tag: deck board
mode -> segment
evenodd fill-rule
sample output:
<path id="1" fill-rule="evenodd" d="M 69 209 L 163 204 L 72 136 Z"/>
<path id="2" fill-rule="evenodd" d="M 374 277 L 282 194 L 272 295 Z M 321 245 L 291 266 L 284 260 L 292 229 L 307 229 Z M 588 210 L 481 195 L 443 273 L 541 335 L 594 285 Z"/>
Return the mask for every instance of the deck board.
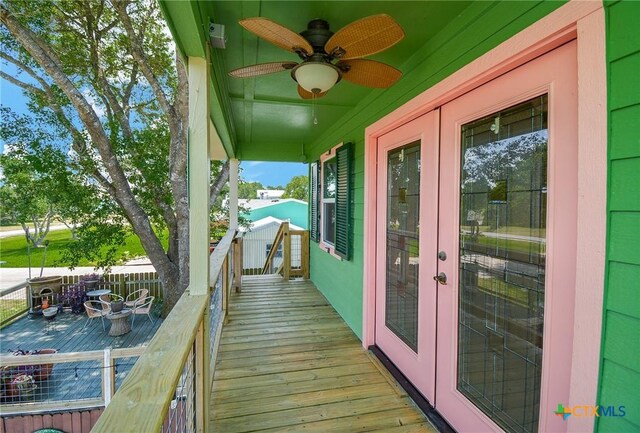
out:
<path id="1" fill-rule="evenodd" d="M 245 277 L 241 294 L 231 294 L 228 321 L 222 333 L 211 397 L 210 418 L 212 430 L 228 433 L 257 432 L 389 432 L 398 433 L 437 432 L 391 376 L 361 347 L 361 343 L 310 281 L 287 282 L 273 277 Z"/>

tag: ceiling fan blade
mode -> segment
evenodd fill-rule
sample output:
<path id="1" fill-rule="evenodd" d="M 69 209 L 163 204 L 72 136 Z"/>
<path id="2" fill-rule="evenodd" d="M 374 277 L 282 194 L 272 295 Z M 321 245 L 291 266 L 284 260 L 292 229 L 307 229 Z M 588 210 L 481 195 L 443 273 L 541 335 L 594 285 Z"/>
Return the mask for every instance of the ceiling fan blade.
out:
<path id="1" fill-rule="evenodd" d="M 239 24 L 259 37 L 275 45 L 288 51 L 295 52 L 297 50 L 302 50 L 309 54 L 313 54 L 313 49 L 309 42 L 304 37 L 281 25 L 263 17 L 257 17 L 239 20 Z"/>
<path id="2" fill-rule="evenodd" d="M 378 88 L 386 88 L 392 85 L 402 76 L 402 72 L 395 68 L 386 64 L 372 60 L 364 59 L 352 59 L 354 60 L 340 61 L 335 65 L 342 70 L 342 77 L 346 80 L 362 86 Z"/>
<path id="3" fill-rule="evenodd" d="M 346 52 L 339 58 L 344 60 L 364 57 L 370 55 L 380 52 L 392 46 L 404 38 L 404 32 L 402 28 L 393 18 L 385 14 L 379 14 L 363 18 L 352 23 L 344 27 L 338 31 L 329 39 L 325 45 L 325 49 L 326 53 L 331 54 L 336 48 L 340 48 Z"/>
<path id="4" fill-rule="evenodd" d="M 308 91 L 299 85 L 298 86 L 298 93 L 302 99 L 313 99 L 314 95 L 313 93 Z M 316 99 L 324 96 L 328 92 L 322 92 L 324 93 L 319 93 L 315 95 Z"/>
<path id="5" fill-rule="evenodd" d="M 275 73 L 292 69 L 298 64 L 294 62 L 285 61 L 281 62 L 275 62 L 256 64 L 236 69 L 229 72 L 230 76 L 238 78 L 246 78 Z"/>

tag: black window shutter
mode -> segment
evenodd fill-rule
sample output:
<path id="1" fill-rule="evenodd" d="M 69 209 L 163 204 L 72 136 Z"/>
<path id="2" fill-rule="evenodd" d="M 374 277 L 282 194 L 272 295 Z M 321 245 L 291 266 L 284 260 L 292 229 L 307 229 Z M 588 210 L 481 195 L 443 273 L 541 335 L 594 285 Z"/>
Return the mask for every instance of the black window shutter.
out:
<path id="1" fill-rule="evenodd" d="M 310 224 L 309 223 L 310 231 L 310 237 L 312 241 L 319 242 L 319 203 L 320 199 L 319 182 L 320 163 L 317 161 L 312 163 L 310 167 Z"/>
<path id="2" fill-rule="evenodd" d="M 351 184 L 350 186 L 351 174 L 352 144 L 347 143 L 337 149 L 336 156 L 337 185 L 336 192 L 336 221 L 335 228 L 336 232 L 335 241 L 335 253 L 346 260 L 349 260 L 350 254 L 350 240 L 351 192 Z"/>

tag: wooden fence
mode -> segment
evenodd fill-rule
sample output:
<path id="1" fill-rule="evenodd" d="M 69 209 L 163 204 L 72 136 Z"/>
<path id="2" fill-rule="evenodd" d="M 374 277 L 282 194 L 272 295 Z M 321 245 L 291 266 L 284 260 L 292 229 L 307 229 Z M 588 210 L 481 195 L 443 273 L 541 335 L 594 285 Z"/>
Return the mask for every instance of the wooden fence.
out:
<path id="1" fill-rule="evenodd" d="M 95 408 L 93 409 L 35 415 L 29 415 L 9 417 L 2 417 L 0 420 L 0 433 L 31 433 L 39 429 L 51 428 L 61 430 L 67 433 L 89 433 L 104 409 L 102 408 Z"/>
<path id="2" fill-rule="evenodd" d="M 156 272 L 141 272 L 138 273 L 107 274 L 103 276 L 103 282 L 99 283 L 101 288 L 109 288 L 113 293 L 124 297 L 133 292 L 140 289 L 149 289 L 149 296 L 155 296 L 155 302 L 161 302 L 163 298 L 162 284 Z M 24 282 L 9 288 L 0 290 L 0 328 L 10 323 L 25 314 L 29 309 L 29 292 L 28 283 Z M 82 275 L 67 275 L 62 277 L 62 292 L 64 293 L 70 286 L 79 282 Z"/>

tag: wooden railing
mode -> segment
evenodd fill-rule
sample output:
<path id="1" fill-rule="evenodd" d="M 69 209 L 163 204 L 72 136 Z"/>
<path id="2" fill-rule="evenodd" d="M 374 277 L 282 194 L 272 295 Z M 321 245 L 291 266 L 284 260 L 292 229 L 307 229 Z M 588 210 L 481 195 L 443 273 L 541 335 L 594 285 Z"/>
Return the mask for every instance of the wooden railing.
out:
<path id="1" fill-rule="evenodd" d="M 266 274 L 273 273 L 274 261 L 281 244 L 283 245 L 283 261 L 274 272 L 278 274 L 282 274 L 283 278 L 288 280 L 293 277 L 309 278 L 309 234 L 308 230 L 290 230 L 289 223 L 285 221 L 280 226 L 275 236 L 270 250 L 265 260 L 262 270 L 262 275 Z"/>
<path id="2" fill-rule="evenodd" d="M 210 258 L 210 289 L 208 295 L 192 295 L 189 289 L 185 292 L 161 326 L 143 354 L 133 367 L 92 430 L 97 433 L 118 432 L 149 432 L 172 431 L 179 426 L 184 431 L 207 432 L 209 393 L 214 375 L 215 361 L 220 334 L 225 318 L 229 292 L 236 275 L 240 275 L 241 271 L 236 271 L 233 248 L 235 232 L 229 231 L 216 247 Z"/>
<path id="3" fill-rule="evenodd" d="M 12 287 L 0 291 L 0 327 L 11 322 L 29 310 L 28 290 L 28 285 L 26 281 Z"/>
<path id="4" fill-rule="evenodd" d="M 145 345 L 131 348 L 110 349 L 68 353 L 59 353 L 35 355 L 0 355 L 0 364 L 3 402 L 0 412 L 2 416 L 18 414 L 22 415 L 48 411 L 66 411 L 98 407 L 108 405 L 122 378 L 134 363 L 136 358 L 144 353 Z M 29 381 L 19 385 L 13 382 L 19 375 L 29 375 Z"/>
<path id="5" fill-rule="evenodd" d="M 163 299 L 163 292 L 162 285 L 156 272 L 143 272 L 140 273 L 107 274 L 103 276 L 104 281 L 100 283 L 100 288 L 108 288 L 115 294 L 125 297 L 129 294 L 139 289 L 145 289 L 149 290 L 149 295 L 155 297 L 157 303 Z M 12 322 L 29 311 L 29 285 L 27 280 L 14 286 L 0 290 L 0 328 Z M 61 289 L 62 293 L 66 292 L 70 286 L 79 282 L 81 275 L 66 275 L 62 277 Z"/>

